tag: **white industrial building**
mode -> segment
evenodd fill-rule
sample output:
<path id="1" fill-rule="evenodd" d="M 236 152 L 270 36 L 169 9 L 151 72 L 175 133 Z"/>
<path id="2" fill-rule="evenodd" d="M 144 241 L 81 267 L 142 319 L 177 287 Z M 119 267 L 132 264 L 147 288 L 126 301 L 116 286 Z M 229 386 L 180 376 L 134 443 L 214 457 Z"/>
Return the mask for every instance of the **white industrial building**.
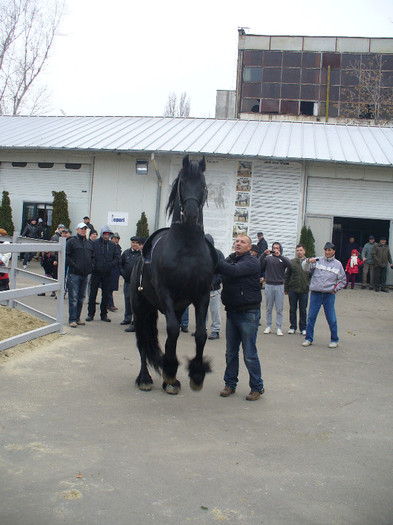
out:
<path id="1" fill-rule="evenodd" d="M 287 255 L 292 256 L 303 224 L 310 225 L 315 237 L 318 254 L 326 240 L 334 239 L 340 248 L 349 232 L 354 233 L 360 245 L 366 242 L 370 233 L 387 235 L 391 246 L 393 242 L 393 128 L 385 127 L 330 124 L 315 122 L 284 122 L 152 117 L 36 117 L 0 116 L 0 191 L 7 190 L 10 195 L 15 227 L 20 230 L 25 220 L 34 215 L 51 220 L 52 191 L 64 190 L 68 198 L 72 230 L 86 214 L 97 229 L 108 223 L 120 234 L 123 248 L 127 247 L 129 237 L 134 234 L 142 212 L 146 212 L 150 231 L 168 224 L 165 211 L 170 186 L 180 169 L 183 156 L 188 153 L 192 159 L 199 160 L 204 154 L 207 162 L 206 176 L 209 192 L 208 205 L 204 210 L 205 230 L 214 236 L 217 245 L 225 254 L 230 252 L 235 235 L 245 230 L 255 242 L 257 231 L 262 230 L 268 242 L 281 241 Z"/>

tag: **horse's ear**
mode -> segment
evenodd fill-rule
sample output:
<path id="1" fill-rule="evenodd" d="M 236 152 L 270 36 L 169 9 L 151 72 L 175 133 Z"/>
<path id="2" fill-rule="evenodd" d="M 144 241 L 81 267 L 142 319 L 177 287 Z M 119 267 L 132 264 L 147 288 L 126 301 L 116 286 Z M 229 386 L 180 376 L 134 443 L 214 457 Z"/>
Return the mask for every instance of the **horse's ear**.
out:
<path id="1" fill-rule="evenodd" d="M 202 159 L 199 163 L 200 168 L 202 172 L 205 172 L 206 168 L 206 164 L 205 157 L 204 155 Z"/>
<path id="2" fill-rule="evenodd" d="M 187 156 L 184 156 L 183 161 L 183 168 L 187 169 L 189 165 L 189 155 L 185 155 Z"/>

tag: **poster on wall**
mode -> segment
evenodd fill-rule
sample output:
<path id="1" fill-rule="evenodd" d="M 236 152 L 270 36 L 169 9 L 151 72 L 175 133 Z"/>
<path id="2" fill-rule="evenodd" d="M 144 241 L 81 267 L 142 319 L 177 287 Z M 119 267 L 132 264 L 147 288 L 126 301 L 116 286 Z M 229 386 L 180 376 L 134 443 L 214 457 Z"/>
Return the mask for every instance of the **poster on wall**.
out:
<path id="1" fill-rule="evenodd" d="M 250 209 L 252 182 L 252 163 L 247 161 L 240 161 L 238 164 L 236 181 L 235 208 L 233 217 L 232 238 L 233 242 L 232 249 L 235 239 L 240 235 L 248 235 L 249 229 Z"/>
<path id="2" fill-rule="evenodd" d="M 108 212 L 108 218 L 107 225 L 110 226 L 128 226 L 128 212 Z"/>

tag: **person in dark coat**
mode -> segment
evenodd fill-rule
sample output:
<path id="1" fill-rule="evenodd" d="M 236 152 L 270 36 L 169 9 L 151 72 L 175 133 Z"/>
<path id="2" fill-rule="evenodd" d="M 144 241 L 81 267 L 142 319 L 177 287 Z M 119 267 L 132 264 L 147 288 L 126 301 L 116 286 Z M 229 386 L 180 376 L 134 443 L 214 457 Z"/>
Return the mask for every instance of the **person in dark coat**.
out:
<path id="1" fill-rule="evenodd" d="M 264 392 L 261 368 L 256 345 L 260 314 L 261 293 L 260 284 L 260 269 L 258 260 L 250 254 L 251 240 L 248 236 L 240 235 L 235 242 L 235 252 L 226 259 L 218 261 L 216 272 L 223 275 L 223 285 L 222 300 L 227 313 L 226 336 L 226 368 L 224 376 L 225 388 L 219 393 L 223 397 L 228 397 L 235 392 L 238 381 L 240 343 L 242 344 L 244 360 L 249 373 L 249 382 L 251 390 L 245 399 L 252 401 L 259 399 Z"/>
<path id="2" fill-rule="evenodd" d="M 27 237 L 36 239 L 40 237 L 40 230 L 38 227 L 37 223 L 36 218 L 32 218 L 28 224 L 25 227 L 22 232 L 21 236 L 23 237 Z M 34 254 L 34 252 L 25 252 L 24 254 L 23 267 L 26 270 L 27 266 L 33 258 Z"/>
<path id="3" fill-rule="evenodd" d="M 84 223 L 79 223 L 76 229 L 77 233 L 66 242 L 66 264 L 68 271 L 67 283 L 69 299 L 69 324 L 73 329 L 80 325 L 86 324 L 80 320 L 81 311 L 83 306 L 89 274 L 92 273 L 94 256 L 93 247 L 92 243 L 86 237 L 86 227 Z"/>
<path id="4" fill-rule="evenodd" d="M 102 287 L 102 293 L 100 309 L 100 316 L 102 321 L 111 322 L 107 315 L 108 298 L 110 289 L 110 279 L 112 269 L 118 265 L 120 257 L 118 247 L 112 242 L 109 239 L 113 232 L 109 226 L 105 225 L 101 230 L 100 237 L 92 243 L 94 255 L 94 260 L 93 269 L 91 277 L 91 282 L 88 306 L 88 316 L 85 321 L 91 322 L 94 318 L 96 310 L 96 298 L 100 283 Z"/>
<path id="5" fill-rule="evenodd" d="M 257 246 L 258 256 L 259 257 L 263 254 L 268 247 L 267 241 L 264 238 L 263 232 L 258 232 L 257 234 L 258 242 L 256 246 Z"/>
<path id="6" fill-rule="evenodd" d="M 131 243 L 131 247 L 123 252 L 120 261 L 120 273 L 124 279 L 124 284 L 123 288 L 125 308 L 124 318 L 120 325 L 131 325 L 124 331 L 129 332 L 134 332 L 135 330 L 132 320 L 131 291 L 130 281 L 132 270 L 136 262 L 141 255 L 140 246 L 140 239 L 137 235 L 130 238 Z"/>
<path id="7" fill-rule="evenodd" d="M 110 291 L 108 301 L 108 310 L 113 312 L 118 310 L 114 303 L 113 294 L 114 291 L 118 291 L 119 287 L 120 267 L 120 258 L 122 251 L 121 247 L 119 243 L 120 239 L 120 235 L 116 232 L 111 236 L 111 241 L 115 244 L 118 250 L 119 254 L 119 261 L 118 265 L 112 268 L 110 280 Z"/>

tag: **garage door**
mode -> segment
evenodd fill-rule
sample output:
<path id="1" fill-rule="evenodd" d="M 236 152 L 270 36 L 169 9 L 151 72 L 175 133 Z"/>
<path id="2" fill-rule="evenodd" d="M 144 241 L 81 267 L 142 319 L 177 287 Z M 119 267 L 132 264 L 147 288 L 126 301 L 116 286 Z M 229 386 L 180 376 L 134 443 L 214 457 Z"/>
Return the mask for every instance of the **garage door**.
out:
<path id="1" fill-rule="evenodd" d="M 311 177 L 308 179 L 307 200 L 307 214 L 349 217 L 363 217 L 373 219 L 389 219 L 393 217 L 393 183 L 365 180 L 358 180 Z"/>

